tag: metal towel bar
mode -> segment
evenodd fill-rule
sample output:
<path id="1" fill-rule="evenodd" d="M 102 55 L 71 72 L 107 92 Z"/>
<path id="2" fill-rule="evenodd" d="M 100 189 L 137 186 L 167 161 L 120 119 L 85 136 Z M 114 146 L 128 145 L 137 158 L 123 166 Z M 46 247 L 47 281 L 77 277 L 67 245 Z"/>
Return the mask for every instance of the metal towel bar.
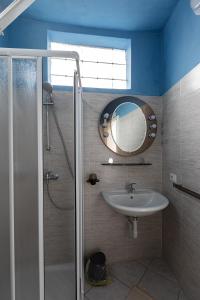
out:
<path id="1" fill-rule="evenodd" d="M 179 190 L 189 195 L 194 197 L 195 198 L 199 199 L 200 201 L 200 194 L 189 189 L 181 185 L 174 183 L 173 182 L 173 187 L 174 187 Z"/>

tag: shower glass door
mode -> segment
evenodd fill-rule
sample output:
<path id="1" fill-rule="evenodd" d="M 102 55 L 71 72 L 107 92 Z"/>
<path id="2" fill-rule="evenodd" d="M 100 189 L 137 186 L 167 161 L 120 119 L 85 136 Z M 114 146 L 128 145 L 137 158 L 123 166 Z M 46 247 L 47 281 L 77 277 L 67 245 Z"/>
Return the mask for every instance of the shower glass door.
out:
<path id="1" fill-rule="evenodd" d="M 74 132 L 75 128 L 74 112 L 75 108 L 74 103 L 73 93 L 68 94 L 60 92 L 55 92 L 49 83 L 43 83 L 43 146 L 44 168 L 44 246 L 45 276 L 45 300 L 64 300 L 68 299 L 72 300 L 76 300 L 76 254 L 75 237 L 76 225 L 75 227 L 76 215 L 75 186 L 75 136 Z"/>
<path id="2" fill-rule="evenodd" d="M 0 213 L 0 241 L 1 239 L 0 256 L 0 299 L 11 299 L 11 275 L 10 250 L 11 246 L 10 239 L 10 230 L 11 232 L 10 220 L 9 185 L 9 108 L 8 104 L 9 94 L 9 59 L 6 57 L 0 57 L 0 134 L 1 140 L 0 163 L 0 184 L 1 190 Z"/>
<path id="3" fill-rule="evenodd" d="M 43 245 L 41 215 L 43 207 L 42 198 L 42 156 L 41 111 L 40 106 L 41 100 L 39 96 L 42 92 L 40 83 L 41 77 L 42 62 L 40 58 L 15 58 L 0 56 L 0 113 L 0 131 L 2 142 L 0 160 L 0 180 L 1 194 L 0 211 L 1 217 L 0 236 L 1 240 L 0 267 L 0 299 L 13 300 L 42 300 L 43 288 L 43 267 L 40 263 L 42 256 L 42 243 Z"/>
<path id="4" fill-rule="evenodd" d="M 39 265 L 39 212 L 42 208 L 40 201 L 42 201 L 40 187 L 41 170 L 39 168 L 39 162 L 41 158 L 39 147 L 41 138 L 40 133 L 40 125 L 39 121 L 40 115 L 38 94 L 40 89 L 40 83 L 38 80 L 40 77 L 41 63 L 35 58 L 12 58 L 12 65 L 13 95 L 13 154 L 14 192 L 14 234 L 15 256 L 15 300 L 29 299 L 32 300 L 39 299 L 40 293 L 40 285 L 39 276 L 40 272 Z"/>
<path id="5" fill-rule="evenodd" d="M 35 56 L 24 50 L 21 56 L 16 48 L 13 55 L 8 55 L 8 50 L 1 50 L 7 56 L 0 55 L 0 134 L 1 140 L 0 163 L 0 186 L 1 190 L 0 213 L 0 299 L 11 300 L 78 300 L 82 299 L 80 284 L 82 280 L 82 194 L 81 130 L 81 99 L 76 76 L 74 93 L 56 93 L 49 84 L 42 85 L 42 57 L 41 52 L 36 52 Z M 44 51 L 44 56 L 49 55 Z"/>

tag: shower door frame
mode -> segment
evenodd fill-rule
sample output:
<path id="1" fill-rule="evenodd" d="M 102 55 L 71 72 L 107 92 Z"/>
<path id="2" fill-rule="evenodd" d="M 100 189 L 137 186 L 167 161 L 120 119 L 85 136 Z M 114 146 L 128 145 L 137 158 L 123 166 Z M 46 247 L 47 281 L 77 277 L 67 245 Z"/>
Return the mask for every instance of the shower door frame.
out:
<path id="1" fill-rule="evenodd" d="M 75 108 L 74 114 L 75 138 L 75 191 L 76 221 L 76 238 L 76 257 L 75 261 L 76 265 L 76 300 L 82 300 L 84 296 L 83 269 L 83 172 L 82 168 L 83 162 L 82 155 L 83 151 L 82 140 L 82 89 L 80 72 L 79 55 L 76 51 L 72 51 L 37 50 L 25 49 L 0 48 L 0 56 L 7 57 L 9 58 L 9 65 L 8 74 L 12 74 L 12 59 L 18 58 L 21 59 L 29 59 L 33 58 L 37 59 L 37 104 L 38 126 L 38 202 L 39 250 L 39 288 L 40 300 L 45 300 L 44 289 L 44 240 L 43 233 L 44 229 L 43 222 L 43 156 L 42 133 L 42 58 L 63 58 L 75 60 L 77 69 L 74 74 L 74 85 L 73 93 Z M 14 204 L 13 185 L 13 123 L 12 119 L 13 115 L 12 106 L 12 97 L 13 93 L 12 76 L 9 75 L 10 80 L 9 85 L 9 132 L 10 150 L 9 148 L 10 165 L 9 169 L 10 173 L 10 194 L 9 198 L 10 206 L 10 224 L 11 228 L 10 237 L 10 247 L 11 279 L 11 300 L 15 300 L 15 253 L 14 230 L 14 213 L 13 208 Z"/>

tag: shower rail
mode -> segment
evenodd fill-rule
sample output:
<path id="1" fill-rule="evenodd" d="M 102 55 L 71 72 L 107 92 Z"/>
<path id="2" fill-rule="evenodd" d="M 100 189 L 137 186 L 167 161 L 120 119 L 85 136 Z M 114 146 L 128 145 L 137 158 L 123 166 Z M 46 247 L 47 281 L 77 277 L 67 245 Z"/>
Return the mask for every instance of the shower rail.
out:
<path id="1" fill-rule="evenodd" d="M 189 189 L 181 185 L 174 183 L 173 182 L 173 187 L 193 197 L 200 200 L 200 194 Z"/>
<path id="2" fill-rule="evenodd" d="M 77 72 L 79 84 L 80 89 L 82 86 L 81 82 L 80 67 L 80 58 L 78 53 L 74 51 L 67 51 L 47 50 L 38 50 L 26 49 L 4 48 L 0 48 L 0 55 L 5 56 L 23 57 L 22 56 L 26 57 L 26 56 L 30 58 L 31 56 L 34 57 L 48 57 L 57 58 L 55 57 L 63 58 L 67 58 L 74 59 L 76 62 Z"/>

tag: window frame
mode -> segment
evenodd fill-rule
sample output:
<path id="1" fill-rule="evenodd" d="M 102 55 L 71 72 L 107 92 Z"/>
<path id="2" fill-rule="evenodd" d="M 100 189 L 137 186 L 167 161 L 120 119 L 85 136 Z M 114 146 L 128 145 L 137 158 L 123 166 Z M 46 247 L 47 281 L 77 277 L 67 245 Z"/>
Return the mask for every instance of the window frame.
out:
<path id="1" fill-rule="evenodd" d="M 122 88 L 110 87 L 82 87 L 86 90 L 96 91 L 100 90 L 101 91 L 105 90 L 105 92 L 109 91 L 114 92 L 118 92 L 122 91 L 123 92 L 128 91 L 132 89 L 131 78 L 131 40 L 129 37 L 125 38 L 118 37 L 100 36 L 84 34 L 65 32 L 53 31 L 49 30 L 48 33 L 48 49 L 51 49 L 51 43 L 57 43 L 78 46 L 105 49 L 110 49 L 123 50 L 126 52 L 126 87 Z M 54 89 L 55 88 L 62 91 L 63 89 L 67 90 L 71 90 L 72 87 L 69 85 L 54 85 Z M 48 60 L 47 65 L 47 77 L 50 82 L 51 79 L 51 62 L 52 61 Z M 107 78 L 110 80 L 117 80 L 118 78 Z M 119 80 L 124 82 L 125 80 L 119 78 Z"/>

